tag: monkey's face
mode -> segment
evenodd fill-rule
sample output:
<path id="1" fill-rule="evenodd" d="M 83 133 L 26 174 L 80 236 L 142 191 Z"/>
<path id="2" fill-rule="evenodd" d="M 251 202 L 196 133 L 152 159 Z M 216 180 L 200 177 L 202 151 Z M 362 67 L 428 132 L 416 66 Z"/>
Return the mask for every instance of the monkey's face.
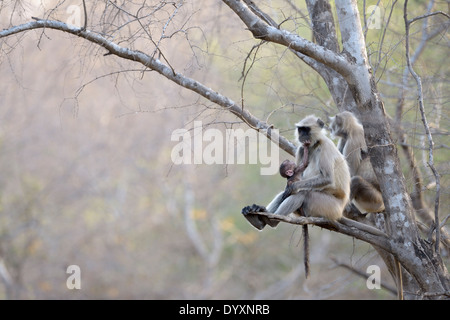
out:
<path id="1" fill-rule="evenodd" d="M 312 143 L 314 144 L 318 139 L 321 135 L 321 131 L 324 126 L 324 122 L 320 119 L 313 116 L 309 116 L 296 124 L 296 136 L 299 142 L 304 146 L 308 146 Z"/>
<path id="2" fill-rule="evenodd" d="M 299 126 L 298 128 L 297 126 L 298 139 L 300 143 L 305 144 L 310 144 L 311 142 L 311 128 L 306 126 Z"/>
<path id="3" fill-rule="evenodd" d="M 339 115 L 334 116 L 336 117 L 330 117 L 330 127 L 331 135 L 335 137 L 338 136 L 339 136 L 339 129 L 342 128 L 342 120 L 339 116 Z"/>
<path id="4" fill-rule="evenodd" d="M 285 175 L 288 177 L 289 177 L 293 176 L 294 172 L 294 171 L 293 169 L 289 169 L 285 171 Z"/>
<path id="5" fill-rule="evenodd" d="M 329 117 L 330 123 L 330 131 L 332 136 L 335 137 L 347 138 L 347 136 L 349 133 L 349 129 L 355 126 L 361 126 L 356 118 L 350 111 L 345 111 L 338 114 L 334 117 Z"/>
<path id="6" fill-rule="evenodd" d="M 296 166 L 294 162 L 290 161 L 285 168 L 285 171 L 284 172 L 287 177 L 290 177 L 294 175 L 295 167 Z"/>
<path id="7" fill-rule="evenodd" d="M 296 164 L 293 162 L 288 160 L 284 160 L 280 167 L 280 175 L 285 178 L 288 178 L 293 176 L 295 171 Z"/>

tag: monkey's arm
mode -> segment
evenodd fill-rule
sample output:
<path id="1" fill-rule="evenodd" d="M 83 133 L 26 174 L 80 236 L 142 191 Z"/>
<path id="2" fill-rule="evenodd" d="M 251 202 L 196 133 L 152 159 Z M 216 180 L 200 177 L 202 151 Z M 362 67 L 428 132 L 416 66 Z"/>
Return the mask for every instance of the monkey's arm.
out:
<path id="1" fill-rule="evenodd" d="M 289 185 L 286 189 L 289 189 L 290 194 L 297 193 L 302 190 L 323 189 L 330 185 L 334 185 L 334 174 L 335 159 L 331 159 L 325 156 L 319 159 L 317 164 L 309 164 L 312 165 L 316 165 L 320 169 L 316 175 L 300 181 L 296 181 Z"/>
<path id="2" fill-rule="evenodd" d="M 284 193 L 282 192 L 278 194 L 277 194 L 273 200 L 267 205 L 266 210 L 273 213 L 277 210 L 280 205 L 284 200 L 283 195 L 284 197 Z"/>
<path id="3" fill-rule="evenodd" d="M 307 146 L 306 148 L 302 146 L 299 150 L 297 155 L 296 156 L 297 163 L 301 163 L 295 168 L 294 173 L 294 177 L 293 177 L 290 179 L 298 178 L 298 177 L 307 167 L 309 163 L 309 150 Z"/>
<path id="4" fill-rule="evenodd" d="M 356 175 L 358 171 L 361 164 L 362 158 L 363 145 L 355 139 L 351 140 L 347 140 L 347 144 L 345 147 L 345 153 L 344 155 L 349 166 L 351 176 L 352 176 Z"/>
<path id="5" fill-rule="evenodd" d="M 344 138 L 340 138 L 338 142 L 337 147 L 341 154 L 344 154 L 344 148 L 347 141 L 348 140 Z"/>
<path id="6" fill-rule="evenodd" d="M 292 184 L 288 185 L 285 192 L 289 189 L 290 194 L 294 194 L 299 192 L 300 191 L 308 191 L 313 189 L 317 189 L 318 190 L 326 188 L 328 186 L 333 185 L 334 181 L 333 182 L 332 176 L 320 174 L 304 180 L 293 182 Z"/>

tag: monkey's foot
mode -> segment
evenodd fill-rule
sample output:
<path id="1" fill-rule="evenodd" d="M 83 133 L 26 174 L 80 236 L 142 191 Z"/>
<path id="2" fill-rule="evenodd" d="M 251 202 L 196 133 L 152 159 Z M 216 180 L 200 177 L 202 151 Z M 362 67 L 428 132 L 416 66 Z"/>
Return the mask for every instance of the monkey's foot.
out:
<path id="1" fill-rule="evenodd" d="M 242 209 L 242 213 L 244 216 L 256 229 L 261 230 L 264 228 L 267 223 L 266 220 L 269 220 L 265 217 L 263 217 L 253 213 L 256 212 L 264 212 L 268 211 L 264 207 L 254 204 L 251 206 L 247 206 Z"/>
<path id="2" fill-rule="evenodd" d="M 242 213 L 247 220 L 256 228 L 259 230 L 261 230 L 266 226 L 264 225 L 268 225 L 272 227 L 276 227 L 278 225 L 279 221 L 272 220 L 264 216 L 261 216 L 253 213 L 258 212 L 267 212 L 267 209 L 263 206 L 261 206 L 254 204 L 251 206 L 247 206 L 242 209 Z"/>

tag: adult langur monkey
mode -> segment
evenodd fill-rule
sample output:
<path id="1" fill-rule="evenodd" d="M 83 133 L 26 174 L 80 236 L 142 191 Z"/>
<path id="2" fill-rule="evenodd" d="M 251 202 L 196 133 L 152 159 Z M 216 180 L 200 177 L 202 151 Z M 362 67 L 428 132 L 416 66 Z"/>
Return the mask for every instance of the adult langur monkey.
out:
<path id="1" fill-rule="evenodd" d="M 351 176 L 350 195 L 350 199 L 361 212 L 366 213 L 376 213 L 383 212 L 385 209 L 379 184 L 368 155 L 368 149 L 365 140 L 363 127 L 354 114 L 348 111 L 344 111 L 330 118 L 330 129 L 333 136 L 339 137 L 338 146 L 339 151 L 343 154 L 349 165 Z M 398 295 L 399 300 L 403 300 L 403 293 L 401 267 L 397 259 L 393 257 L 397 265 Z"/>
<path id="2" fill-rule="evenodd" d="M 282 200 L 286 190 L 278 194 L 266 208 L 258 205 L 248 206 L 242 209 L 242 213 L 255 228 L 262 230 L 266 224 L 275 226 L 279 223 L 253 213 L 258 212 L 268 212 L 285 216 L 301 208 L 306 216 L 324 217 L 330 220 L 339 220 L 349 198 L 350 190 L 350 174 L 348 166 L 344 158 L 331 140 L 322 133 L 324 122 L 311 114 L 296 124 L 296 137 L 300 143 L 296 153 L 296 162 L 298 167 L 301 163 L 304 150 L 304 144 L 309 144 L 308 149 L 309 159 L 307 168 L 303 171 L 300 181 L 295 181 L 286 188 L 291 195 Z"/>
<path id="3" fill-rule="evenodd" d="M 355 206 L 363 213 L 375 213 L 384 211 L 384 205 L 378 181 L 371 164 L 368 155 L 368 149 L 365 140 L 363 127 L 352 113 L 348 111 L 344 111 L 331 118 L 330 129 L 333 136 L 339 137 L 338 146 L 339 151 L 343 154 L 349 166 L 351 175 L 350 200 L 354 202 Z"/>
<path id="4" fill-rule="evenodd" d="M 285 190 L 277 195 L 266 208 L 258 205 L 248 206 L 242 209 L 242 213 L 255 228 L 262 230 L 267 223 L 274 228 L 278 222 L 256 214 L 254 212 L 268 212 L 284 216 L 300 210 L 305 216 L 312 216 L 323 217 L 333 221 L 339 220 L 348 201 L 350 192 L 350 174 L 348 166 L 344 158 L 331 140 L 322 133 L 324 122 L 311 114 L 296 124 L 295 135 L 300 144 L 296 152 L 296 166 L 303 166 L 307 165 L 301 175 L 301 179 L 288 184 Z M 309 264 L 307 231 L 304 235 L 305 243 L 305 275 L 308 276 Z M 306 153 L 307 159 L 302 159 Z"/>

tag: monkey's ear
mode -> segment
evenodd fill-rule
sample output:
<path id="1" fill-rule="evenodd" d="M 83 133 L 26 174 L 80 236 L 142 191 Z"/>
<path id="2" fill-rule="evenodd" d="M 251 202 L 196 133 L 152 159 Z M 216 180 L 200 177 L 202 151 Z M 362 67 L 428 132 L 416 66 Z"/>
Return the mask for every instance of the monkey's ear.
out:
<path id="1" fill-rule="evenodd" d="M 324 126 L 324 122 L 319 118 L 317 119 L 317 123 L 320 127 L 321 128 L 325 127 Z"/>

